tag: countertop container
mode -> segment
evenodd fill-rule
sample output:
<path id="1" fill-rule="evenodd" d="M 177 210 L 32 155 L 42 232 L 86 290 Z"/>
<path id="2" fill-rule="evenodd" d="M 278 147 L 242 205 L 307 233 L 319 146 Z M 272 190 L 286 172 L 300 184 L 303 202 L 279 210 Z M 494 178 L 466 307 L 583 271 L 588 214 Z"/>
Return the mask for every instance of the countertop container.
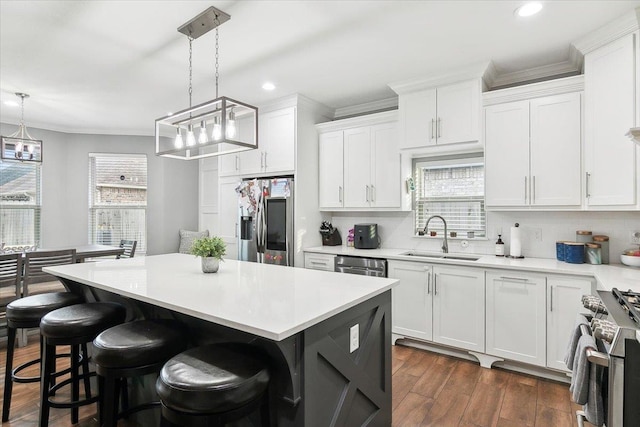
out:
<path id="1" fill-rule="evenodd" d="M 565 261 L 569 263 L 576 264 L 580 264 L 584 263 L 585 244 L 581 242 L 565 242 Z"/>
<path id="2" fill-rule="evenodd" d="M 601 252 L 602 264 L 610 264 L 609 247 L 609 237 L 605 235 L 594 235 L 592 238 L 593 242 L 600 244 L 601 248 Z"/>

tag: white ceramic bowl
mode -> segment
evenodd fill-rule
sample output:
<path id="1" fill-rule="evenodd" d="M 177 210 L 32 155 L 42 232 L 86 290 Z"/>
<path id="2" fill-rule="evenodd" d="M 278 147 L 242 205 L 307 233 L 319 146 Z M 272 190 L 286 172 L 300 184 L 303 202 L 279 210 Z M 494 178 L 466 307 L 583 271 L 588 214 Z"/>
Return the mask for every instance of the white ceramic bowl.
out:
<path id="1" fill-rule="evenodd" d="M 626 265 L 636 267 L 640 267 L 640 256 L 621 255 L 621 262 Z"/>

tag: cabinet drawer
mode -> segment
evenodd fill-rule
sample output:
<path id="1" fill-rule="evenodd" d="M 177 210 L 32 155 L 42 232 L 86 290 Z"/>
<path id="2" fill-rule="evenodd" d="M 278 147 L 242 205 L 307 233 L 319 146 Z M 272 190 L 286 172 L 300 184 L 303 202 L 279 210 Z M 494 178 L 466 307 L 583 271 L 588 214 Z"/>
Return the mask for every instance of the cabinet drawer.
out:
<path id="1" fill-rule="evenodd" d="M 305 253 L 305 268 L 310 269 L 322 270 L 327 271 L 334 271 L 334 263 L 335 255 L 329 255 L 313 253 Z"/>

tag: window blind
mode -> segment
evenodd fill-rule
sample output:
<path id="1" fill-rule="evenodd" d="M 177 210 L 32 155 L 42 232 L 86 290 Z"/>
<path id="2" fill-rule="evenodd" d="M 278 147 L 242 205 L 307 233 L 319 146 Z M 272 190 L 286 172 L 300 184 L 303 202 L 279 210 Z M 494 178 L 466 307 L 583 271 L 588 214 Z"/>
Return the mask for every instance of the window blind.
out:
<path id="1" fill-rule="evenodd" d="M 89 216 L 89 242 L 94 244 L 119 245 L 121 239 L 138 241 L 136 253 L 146 253 L 146 216 L 147 194 L 147 159 L 145 155 L 96 154 L 92 153 L 90 157 Z"/>
<path id="2" fill-rule="evenodd" d="M 416 233 L 421 233 L 424 229 L 427 219 L 433 215 L 440 215 L 447 221 L 448 231 L 453 231 L 465 236 L 467 232 L 472 231 L 476 237 L 486 237 L 486 216 L 484 206 L 484 166 L 482 158 L 473 157 L 471 158 L 435 160 L 417 159 L 414 163 L 414 167 L 416 187 L 414 205 Z M 444 231 L 444 225 L 440 219 L 434 219 L 429 224 L 429 231 L 437 231 L 440 236 Z"/>
<path id="3" fill-rule="evenodd" d="M 41 163 L 5 161 L 0 163 L 0 243 L 4 243 L 5 247 L 23 247 L 40 246 L 41 224 Z"/>

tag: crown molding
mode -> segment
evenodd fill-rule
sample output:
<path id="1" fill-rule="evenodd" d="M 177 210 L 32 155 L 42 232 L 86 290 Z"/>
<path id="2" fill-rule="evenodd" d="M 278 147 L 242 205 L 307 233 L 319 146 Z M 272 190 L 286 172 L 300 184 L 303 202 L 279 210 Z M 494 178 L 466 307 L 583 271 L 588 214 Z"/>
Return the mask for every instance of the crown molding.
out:
<path id="1" fill-rule="evenodd" d="M 573 46 L 584 55 L 592 51 L 639 29 L 640 13 L 640 7 L 599 28 L 574 42 Z"/>
<path id="2" fill-rule="evenodd" d="M 364 115 L 322 123 L 316 124 L 316 129 L 321 133 L 363 126 L 367 126 L 391 122 L 398 122 L 398 113 L 397 109 L 392 111 L 388 111 Z"/>
<path id="3" fill-rule="evenodd" d="M 71 128 L 31 120 L 27 125 L 27 130 L 36 132 L 39 130 L 54 132 L 65 134 L 82 135 L 101 135 L 124 136 L 131 136 L 154 137 L 154 127 L 142 129 L 123 129 L 111 128 L 107 129 L 99 128 L 94 129 L 90 128 Z M 0 125 L 18 126 L 20 122 L 6 121 L 2 121 Z"/>
<path id="4" fill-rule="evenodd" d="M 481 79 L 490 65 L 492 61 L 485 61 L 464 67 L 424 78 L 391 83 L 387 85 L 395 92 L 400 95 L 434 87 L 455 83 L 467 80 L 477 79 Z"/>
<path id="5" fill-rule="evenodd" d="M 394 97 L 351 106 L 338 108 L 334 112 L 334 119 L 346 118 L 358 115 L 397 109 L 398 107 L 398 97 Z"/>
<path id="6" fill-rule="evenodd" d="M 577 75 L 563 78 L 513 87 L 486 92 L 482 93 L 483 106 L 486 106 L 529 99 L 566 93 L 584 91 L 584 75 Z"/>

